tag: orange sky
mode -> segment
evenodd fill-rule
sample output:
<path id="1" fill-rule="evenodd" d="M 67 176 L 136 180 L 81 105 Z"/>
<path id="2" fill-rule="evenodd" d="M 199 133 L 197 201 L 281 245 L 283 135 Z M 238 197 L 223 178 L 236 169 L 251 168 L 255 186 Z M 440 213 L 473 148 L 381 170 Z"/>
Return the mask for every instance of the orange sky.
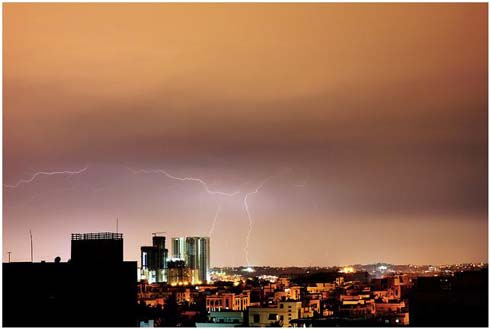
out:
<path id="1" fill-rule="evenodd" d="M 137 260 L 139 246 L 148 242 L 153 231 L 169 231 L 173 234 L 207 234 L 217 202 L 196 186 L 182 185 L 157 177 L 129 177 L 120 164 L 130 164 L 137 168 L 165 168 L 176 174 L 203 177 L 227 192 L 239 186 L 250 192 L 266 177 L 287 166 L 294 173 L 272 182 L 252 200 L 256 230 L 252 235 L 250 254 L 254 263 L 296 265 L 390 261 L 398 263 L 476 261 L 487 260 L 487 101 L 488 79 L 487 4 L 56 4 L 8 3 L 3 5 L 4 161 L 4 183 L 13 183 L 38 171 L 73 170 L 90 163 L 92 169 L 85 176 L 44 178 L 14 191 L 4 189 L 4 250 L 28 259 L 24 234 L 31 226 L 37 234 L 40 258 L 53 259 L 58 253 L 67 256 L 69 232 L 108 230 L 118 215 L 126 225 L 126 257 Z M 242 252 L 248 224 L 240 195 L 237 200 L 227 200 L 213 240 L 213 265 L 244 264 Z M 94 196 L 86 187 L 102 182 L 110 187 Z M 276 249 L 289 246 L 279 258 Z M 351 247 L 336 249 L 352 239 Z M 365 245 L 374 245 L 375 253 Z"/>

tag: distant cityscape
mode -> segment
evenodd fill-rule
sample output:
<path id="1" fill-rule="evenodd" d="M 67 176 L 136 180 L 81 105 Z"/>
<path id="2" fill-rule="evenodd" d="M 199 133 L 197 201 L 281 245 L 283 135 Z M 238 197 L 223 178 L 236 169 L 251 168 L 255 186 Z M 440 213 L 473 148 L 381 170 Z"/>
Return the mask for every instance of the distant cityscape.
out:
<path id="1" fill-rule="evenodd" d="M 141 267 L 139 273 L 139 279 L 148 281 L 148 283 L 165 282 L 171 285 L 176 285 L 201 284 L 211 282 L 210 271 L 210 237 L 184 237 L 172 238 L 172 257 L 168 257 L 168 250 L 166 247 L 166 240 L 165 236 L 159 236 L 158 233 L 153 233 L 152 246 L 145 246 L 141 247 Z"/>
<path id="2" fill-rule="evenodd" d="M 204 327 L 270 327 L 388 326 L 486 326 L 488 322 L 488 264 L 422 265 L 396 265 L 383 263 L 334 267 L 284 267 L 250 266 L 211 268 L 211 242 L 209 237 L 171 237 L 171 254 L 166 246 L 166 237 L 161 233 L 153 233 L 151 246 L 141 246 L 141 267 L 135 261 L 123 261 L 123 237 L 121 233 L 102 232 L 71 235 L 71 259 L 63 263 L 58 257 L 52 262 L 15 262 L 3 264 L 4 294 L 3 326 L 133 326 L 144 327 L 167 326 Z M 26 309 L 24 300 L 29 300 L 35 307 Z"/>

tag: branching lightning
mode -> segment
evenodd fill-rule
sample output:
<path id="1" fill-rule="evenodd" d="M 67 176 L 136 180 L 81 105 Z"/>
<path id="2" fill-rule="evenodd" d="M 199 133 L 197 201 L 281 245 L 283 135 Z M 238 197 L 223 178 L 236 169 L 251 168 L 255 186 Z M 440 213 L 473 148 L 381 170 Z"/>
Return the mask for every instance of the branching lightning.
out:
<path id="1" fill-rule="evenodd" d="M 208 194 L 213 195 L 217 195 L 231 197 L 237 195 L 241 191 L 236 191 L 231 193 L 213 190 L 210 189 L 208 184 L 203 180 L 199 178 L 191 177 L 178 177 L 168 173 L 164 170 L 160 169 L 147 170 L 145 169 L 135 170 L 126 166 L 124 166 L 134 174 L 141 174 L 139 173 L 148 174 L 161 174 L 165 176 L 170 179 L 181 181 L 191 181 L 200 183 L 204 188 Z"/>
<path id="2" fill-rule="evenodd" d="M 253 222 L 251 214 L 249 208 L 248 203 L 248 199 L 251 195 L 256 194 L 262 189 L 266 182 L 272 178 L 274 176 L 270 176 L 263 181 L 262 182 L 254 191 L 246 193 L 244 199 L 243 204 L 244 202 L 244 208 L 246 212 L 249 223 L 249 227 L 247 233 L 245 241 L 245 245 L 244 249 L 245 257 L 247 264 L 248 267 L 250 267 L 249 254 L 249 243 L 253 228 Z"/>
<path id="3" fill-rule="evenodd" d="M 266 183 L 276 176 L 280 174 L 283 174 L 285 171 L 281 173 L 275 174 L 270 176 L 265 179 L 257 186 L 255 190 L 252 191 L 245 194 L 244 200 L 243 202 L 245 211 L 247 215 L 249 226 L 246 237 L 244 251 L 248 269 L 251 269 L 250 265 L 249 256 L 249 245 L 251 236 L 253 229 L 253 222 L 251 213 L 249 207 L 248 202 L 248 198 L 252 195 L 259 193 L 259 191 L 263 188 Z M 292 171 L 291 170 L 291 169 L 287 169 L 286 171 Z"/>
<path id="4" fill-rule="evenodd" d="M 27 179 L 21 179 L 16 183 L 12 185 L 8 184 L 4 184 L 4 187 L 14 189 L 24 184 L 28 184 L 31 183 L 41 176 L 45 176 L 64 175 L 75 175 L 80 174 L 84 172 L 88 169 L 88 166 L 85 166 L 85 167 L 79 170 L 75 171 L 63 171 L 43 172 L 45 171 L 36 172 L 31 178 Z"/>
<path id="5" fill-rule="evenodd" d="M 223 206 L 223 197 L 234 197 L 242 192 L 238 190 L 232 192 L 228 192 L 212 189 L 206 181 L 197 177 L 181 176 L 183 177 L 176 176 L 162 169 L 142 169 L 136 170 L 127 166 L 123 166 L 133 174 L 157 174 L 162 175 L 169 179 L 184 182 L 192 182 L 200 184 L 207 194 L 215 197 L 216 205 L 216 209 L 209 232 L 209 237 L 213 234 Z M 284 173 L 284 171 L 270 176 L 264 179 L 254 190 L 244 193 L 243 202 L 244 209 L 246 213 L 248 221 L 248 228 L 245 240 L 244 252 L 246 261 L 249 268 L 250 268 L 249 250 L 250 240 L 253 230 L 254 221 L 249 206 L 249 198 L 256 194 L 258 194 L 269 181 L 280 174 Z M 26 184 L 32 183 L 42 176 L 68 175 L 70 176 L 84 173 L 88 169 L 88 165 L 79 170 L 71 171 L 67 170 L 63 171 L 41 171 L 34 173 L 29 179 L 20 179 L 14 184 L 4 184 L 4 188 L 14 189 Z M 306 181 L 302 184 L 297 184 L 296 187 L 305 187 Z M 101 188 L 93 189 L 94 191 L 99 189 Z M 289 172 L 291 169 L 287 169 Z"/>
<path id="6" fill-rule="evenodd" d="M 215 215 L 213 219 L 212 225 L 209 231 L 208 235 L 211 236 L 213 235 L 216 223 L 218 218 L 221 211 L 222 205 L 222 199 L 221 199 L 217 201 L 217 205 Z"/>
<path id="7" fill-rule="evenodd" d="M 217 191 L 210 188 L 207 182 L 202 179 L 194 177 L 180 177 L 173 175 L 162 169 L 155 169 L 149 170 L 145 169 L 135 170 L 126 166 L 124 167 L 134 174 L 160 174 L 165 176 L 170 179 L 181 181 L 190 181 L 199 183 L 209 195 L 212 195 L 228 197 L 232 197 L 240 193 L 240 191 L 230 192 Z M 280 174 L 282 174 L 292 170 L 289 168 L 277 174 L 272 175 L 263 180 L 253 191 L 245 193 L 243 201 L 244 208 L 247 215 L 249 226 L 246 234 L 244 251 L 247 264 L 250 268 L 249 251 L 249 245 L 251 236 L 253 229 L 253 222 L 252 215 L 250 211 L 248 201 L 251 196 L 258 193 L 268 181 Z M 218 200 L 216 206 L 216 210 L 209 233 L 209 236 L 213 234 L 217 220 L 220 214 L 222 207 L 222 200 Z"/>
<path id="8" fill-rule="evenodd" d="M 200 178 L 192 177 L 181 177 L 175 176 L 162 169 L 147 170 L 143 169 L 139 170 L 135 170 L 129 167 L 125 166 L 125 167 L 134 174 L 141 174 L 139 173 L 148 174 L 159 174 L 163 175 L 168 178 L 173 180 L 184 181 L 190 181 L 199 183 L 205 190 L 209 195 L 215 196 L 228 197 L 232 197 L 240 193 L 240 191 L 231 192 L 227 192 L 212 190 L 209 186 L 207 182 Z M 214 232 L 215 226 L 218 218 L 221 211 L 223 201 L 221 199 L 217 201 L 215 214 L 209 231 L 210 237 Z"/>

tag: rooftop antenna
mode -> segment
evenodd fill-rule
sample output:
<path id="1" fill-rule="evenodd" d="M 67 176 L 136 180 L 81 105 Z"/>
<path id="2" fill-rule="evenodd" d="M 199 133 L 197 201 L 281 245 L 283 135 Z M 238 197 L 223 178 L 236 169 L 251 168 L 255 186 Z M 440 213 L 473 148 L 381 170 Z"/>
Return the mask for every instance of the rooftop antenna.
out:
<path id="1" fill-rule="evenodd" d="M 118 216 L 116 219 L 116 233 L 118 233 Z"/>
<path id="2" fill-rule="evenodd" d="M 29 230 L 30 238 L 30 246 L 31 258 L 31 262 L 33 262 L 33 245 L 32 234 L 31 230 Z"/>
<path id="3" fill-rule="evenodd" d="M 7 252 L 8 254 L 8 261 L 10 264 L 11 260 L 11 253 L 13 252 L 9 251 Z"/>

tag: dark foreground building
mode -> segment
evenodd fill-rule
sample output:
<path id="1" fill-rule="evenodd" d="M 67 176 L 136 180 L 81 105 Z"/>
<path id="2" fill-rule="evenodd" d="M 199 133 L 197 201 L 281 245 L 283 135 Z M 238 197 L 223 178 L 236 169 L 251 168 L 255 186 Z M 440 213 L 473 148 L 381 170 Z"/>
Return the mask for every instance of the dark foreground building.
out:
<path id="1" fill-rule="evenodd" d="M 477 271 L 456 272 L 454 276 L 440 277 L 421 277 L 417 278 L 414 288 L 409 296 L 410 308 L 409 306 L 411 326 L 422 327 L 488 327 L 488 269 Z"/>
<path id="2" fill-rule="evenodd" d="M 136 326 L 137 262 L 123 262 L 123 243 L 122 234 L 112 233 L 90 233 L 86 234 L 72 234 L 72 260 L 62 264 L 58 259 L 53 263 L 42 262 L 38 263 L 3 263 L 3 327 L 36 327 L 40 326 L 59 327 L 77 326 L 82 327 L 121 327 Z"/>

